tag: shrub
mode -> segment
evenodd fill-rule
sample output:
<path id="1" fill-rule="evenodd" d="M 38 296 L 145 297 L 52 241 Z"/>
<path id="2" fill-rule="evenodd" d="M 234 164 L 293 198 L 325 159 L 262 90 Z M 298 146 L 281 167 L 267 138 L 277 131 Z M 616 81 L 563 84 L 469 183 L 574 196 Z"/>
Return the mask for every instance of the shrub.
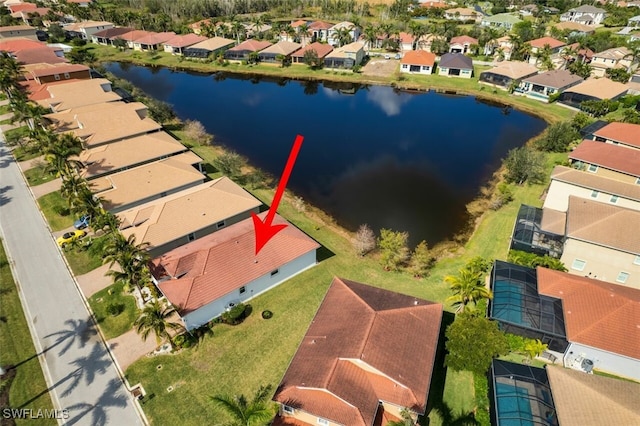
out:
<path id="1" fill-rule="evenodd" d="M 117 316 L 123 312 L 125 308 L 124 304 L 118 303 L 111 303 L 107 305 L 106 310 L 107 313 L 112 316 Z"/>
<path id="2" fill-rule="evenodd" d="M 268 310 L 264 310 L 261 315 L 263 319 L 269 319 L 273 317 L 273 315 L 272 311 Z"/>
<path id="3" fill-rule="evenodd" d="M 242 303 L 239 303 L 232 308 L 228 311 L 222 314 L 222 320 L 226 323 L 232 325 L 236 325 L 241 323 L 245 318 L 246 305 Z"/>

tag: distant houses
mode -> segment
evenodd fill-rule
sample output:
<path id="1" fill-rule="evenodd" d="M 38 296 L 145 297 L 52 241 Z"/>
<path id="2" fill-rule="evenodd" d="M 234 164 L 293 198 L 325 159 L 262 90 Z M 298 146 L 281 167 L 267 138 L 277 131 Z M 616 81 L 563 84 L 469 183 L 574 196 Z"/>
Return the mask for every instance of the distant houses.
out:
<path id="1" fill-rule="evenodd" d="M 414 51 L 409 51 L 405 53 L 401 60 L 400 71 L 404 73 L 410 73 L 425 74 L 429 75 L 432 74 L 435 66 L 436 58 L 435 54 L 425 51 L 418 50 Z"/>
<path id="2" fill-rule="evenodd" d="M 474 69 L 473 66 L 473 62 L 471 58 L 460 53 L 447 53 L 442 56 L 438 65 L 438 75 L 450 76 L 464 78 L 472 78 Z"/>
<path id="3" fill-rule="evenodd" d="M 523 79 L 534 76 L 538 74 L 538 69 L 533 65 L 524 62 L 512 61 L 503 61 L 493 68 L 480 73 L 479 82 L 506 90 L 512 89 L 516 88 Z"/>
<path id="4" fill-rule="evenodd" d="M 344 46 L 336 48 L 324 57 L 324 65 L 326 68 L 349 69 L 361 64 L 365 54 L 364 49 L 364 43 L 359 42 L 355 42 Z"/>

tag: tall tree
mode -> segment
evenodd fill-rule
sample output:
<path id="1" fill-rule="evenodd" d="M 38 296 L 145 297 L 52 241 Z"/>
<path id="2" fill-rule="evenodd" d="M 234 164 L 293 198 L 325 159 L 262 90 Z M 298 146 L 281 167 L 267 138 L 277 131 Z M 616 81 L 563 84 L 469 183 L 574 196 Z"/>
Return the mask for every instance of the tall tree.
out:
<path id="1" fill-rule="evenodd" d="M 408 238 L 408 232 L 397 232 L 387 229 L 381 229 L 378 243 L 381 253 L 380 259 L 385 270 L 392 271 L 396 271 L 407 261 L 409 254 L 409 250 L 407 246 Z"/>
<path id="2" fill-rule="evenodd" d="M 150 274 L 147 266 L 150 259 L 149 253 L 147 251 L 148 244 L 143 242 L 139 244 L 136 243 L 135 235 L 131 235 L 126 239 L 119 233 L 114 233 L 105 248 L 105 255 L 103 259 L 103 263 L 109 263 L 110 269 L 117 263 L 120 269 L 111 269 L 106 274 L 112 276 L 115 282 L 121 281 L 125 283 L 129 288 L 134 287 L 140 289 L 150 282 Z"/>
<path id="3" fill-rule="evenodd" d="M 421 278 L 427 276 L 434 262 L 434 258 L 431 255 L 427 243 L 423 240 L 415 247 L 410 259 L 409 266 L 409 270 L 415 278 Z"/>
<path id="4" fill-rule="evenodd" d="M 341 27 L 343 28 L 338 28 L 334 30 L 332 37 L 335 42 L 338 43 L 338 47 L 351 43 L 353 40 L 350 27 Z"/>
<path id="5" fill-rule="evenodd" d="M 545 177 L 544 162 L 543 154 L 527 146 L 511 149 L 503 163 L 504 167 L 506 168 L 505 179 L 508 183 L 516 183 L 521 186 L 524 182 L 539 183 L 543 181 Z"/>
<path id="6" fill-rule="evenodd" d="M 458 314 L 474 307 L 475 307 L 480 300 L 487 299 L 492 297 L 492 293 L 485 285 L 482 274 L 470 268 L 465 267 L 460 270 L 457 275 L 449 275 L 444 278 L 445 282 L 450 285 L 453 295 L 449 297 L 446 301 L 452 304 Z"/>
<path id="7" fill-rule="evenodd" d="M 237 395 L 233 396 L 227 395 L 217 395 L 210 397 L 215 406 L 225 411 L 232 419 L 228 426 L 260 426 L 269 424 L 275 413 L 275 411 L 269 400 L 272 387 L 268 385 L 266 386 L 261 386 L 256 392 L 251 400 L 248 400 L 246 396 L 242 395 Z"/>
<path id="8" fill-rule="evenodd" d="M 141 335 L 142 339 L 146 340 L 151 333 L 155 334 L 158 345 L 165 341 L 169 342 L 173 350 L 174 347 L 171 332 L 178 333 L 182 332 L 185 328 L 180 324 L 169 321 L 171 317 L 176 313 L 175 309 L 169 305 L 163 305 L 157 299 L 146 305 L 141 314 L 133 323 L 137 333 Z"/>

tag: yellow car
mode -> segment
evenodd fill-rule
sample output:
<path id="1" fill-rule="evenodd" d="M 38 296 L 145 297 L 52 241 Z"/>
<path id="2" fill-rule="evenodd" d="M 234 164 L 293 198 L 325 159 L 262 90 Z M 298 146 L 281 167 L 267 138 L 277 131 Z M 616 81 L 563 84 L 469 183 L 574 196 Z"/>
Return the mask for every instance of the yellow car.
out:
<path id="1" fill-rule="evenodd" d="M 62 248 L 63 248 L 68 244 L 72 242 L 85 236 L 86 232 L 83 230 L 73 230 L 75 231 L 68 232 L 57 238 L 57 244 Z"/>

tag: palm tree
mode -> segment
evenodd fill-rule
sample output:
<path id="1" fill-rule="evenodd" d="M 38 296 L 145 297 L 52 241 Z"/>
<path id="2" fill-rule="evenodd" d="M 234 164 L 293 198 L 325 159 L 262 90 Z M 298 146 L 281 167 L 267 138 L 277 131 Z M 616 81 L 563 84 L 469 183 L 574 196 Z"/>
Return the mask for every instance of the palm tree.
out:
<path id="1" fill-rule="evenodd" d="M 304 45 L 306 45 L 306 40 L 309 35 L 309 26 L 306 22 L 297 27 L 298 36 L 300 40 L 300 42 Z"/>
<path id="2" fill-rule="evenodd" d="M 404 408 L 400 411 L 401 419 L 402 420 L 396 421 L 391 421 L 387 423 L 386 422 L 386 426 L 415 426 L 416 422 L 412 417 L 408 409 Z"/>
<path id="3" fill-rule="evenodd" d="M 228 396 L 230 395 L 217 395 L 211 397 L 212 402 L 231 416 L 233 420 L 227 425 L 232 426 L 255 426 L 268 424 L 274 415 L 274 408 L 269 402 L 272 386 L 268 385 L 266 386 L 261 386 L 256 392 L 251 401 L 248 401 L 244 395 Z"/>
<path id="4" fill-rule="evenodd" d="M 424 36 L 428 34 L 427 27 L 414 21 L 409 24 L 409 33 L 414 39 L 412 46 L 412 50 L 417 50 L 420 39 Z"/>
<path id="5" fill-rule="evenodd" d="M 111 238 L 105 249 L 105 255 L 103 259 L 103 263 L 109 263 L 111 268 L 117 263 L 120 269 L 110 269 L 106 275 L 113 276 L 114 282 L 123 281 L 128 287 L 133 286 L 139 289 L 150 282 L 150 274 L 147 266 L 150 259 L 150 255 L 147 251 L 148 243 L 144 243 L 136 244 L 136 239 L 134 234 L 130 235 L 126 240 L 120 233 L 114 233 Z"/>
<path id="6" fill-rule="evenodd" d="M 11 98 L 13 94 L 18 91 L 17 87 L 17 82 L 21 75 L 21 65 L 7 52 L 0 51 L 0 90 L 3 90 L 7 97 L 7 98 Z"/>
<path id="7" fill-rule="evenodd" d="M 83 189 L 88 189 L 86 180 L 81 177 L 76 173 L 73 173 L 65 179 L 62 182 L 60 191 L 62 196 L 67 199 L 67 200 L 71 206 L 72 199 L 73 201 Z"/>
<path id="8" fill-rule="evenodd" d="M 482 299 L 492 298 L 492 292 L 486 287 L 482 281 L 482 273 L 473 270 L 469 268 L 464 268 L 459 271 L 458 275 L 453 276 L 451 275 L 445 277 L 445 282 L 449 284 L 454 294 L 445 301 L 452 303 L 456 309 L 456 313 L 460 313 L 471 308 L 469 303 L 473 302 L 474 306 Z"/>
<path id="9" fill-rule="evenodd" d="M 344 27 L 338 28 L 334 30 L 332 37 L 334 41 L 338 43 L 338 47 L 348 44 L 352 41 L 351 28 Z"/>
<path id="10" fill-rule="evenodd" d="M 164 341 L 168 341 L 173 349 L 174 347 L 170 331 L 177 333 L 184 331 L 184 327 L 177 323 L 170 322 L 169 319 L 176 311 L 171 305 L 163 306 L 157 299 L 146 305 L 141 314 L 133 323 L 137 333 L 141 335 L 142 338 L 145 342 L 151 332 L 156 336 L 156 340 L 159 346 Z"/>
<path id="11" fill-rule="evenodd" d="M 640 41 L 636 41 L 629 43 L 628 48 L 631 51 L 622 58 L 623 59 L 631 58 L 631 59 L 626 71 L 627 73 L 631 74 L 633 67 L 635 63 L 640 61 Z"/>
<path id="12" fill-rule="evenodd" d="M 49 169 L 58 174 L 64 178 L 68 178 L 71 174 L 72 170 L 80 168 L 82 164 L 79 160 L 70 158 L 73 156 L 78 156 L 82 150 L 82 145 L 80 140 L 72 134 L 62 134 L 62 135 L 52 139 L 48 145 L 44 146 L 45 159 L 49 164 Z"/>
<path id="13" fill-rule="evenodd" d="M 231 24 L 230 30 L 231 32 L 234 36 L 235 37 L 238 44 L 240 43 L 240 37 L 242 32 L 245 28 L 242 24 L 242 23 L 237 20 L 234 20 Z"/>
<path id="14" fill-rule="evenodd" d="M 363 38 L 365 42 L 367 49 L 370 50 L 375 46 L 377 48 L 377 44 L 378 36 L 377 31 L 375 27 L 371 25 L 366 25 L 363 30 Z"/>

